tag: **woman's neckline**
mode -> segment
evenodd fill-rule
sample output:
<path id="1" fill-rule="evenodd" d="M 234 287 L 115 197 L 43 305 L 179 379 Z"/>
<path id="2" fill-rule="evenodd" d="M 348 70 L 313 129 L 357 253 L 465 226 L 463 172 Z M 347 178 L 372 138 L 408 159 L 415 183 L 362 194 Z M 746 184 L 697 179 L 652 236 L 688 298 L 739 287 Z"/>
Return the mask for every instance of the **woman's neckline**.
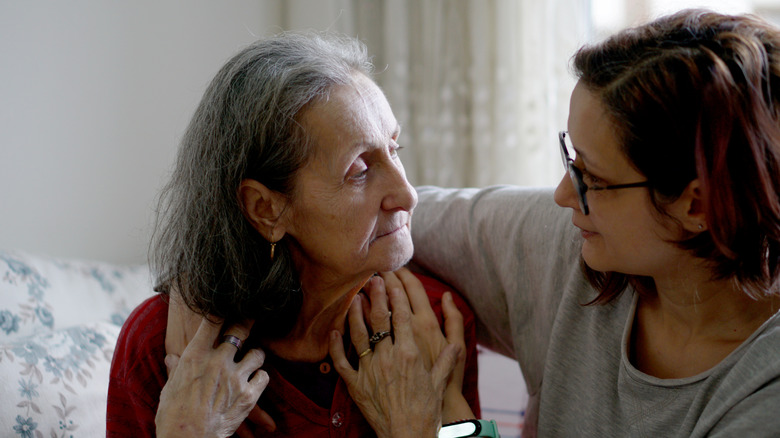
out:
<path id="1" fill-rule="evenodd" d="M 742 352 L 748 346 L 770 325 L 780 316 L 780 310 L 776 310 L 772 315 L 765 320 L 743 340 L 726 354 L 695 372 L 674 376 L 658 376 L 651 372 L 647 372 L 636 366 L 632 350 L 634 346 L 633 340 L 637 326 L 636 317 L 640 298 L 638 293 L 633 293 L 631 308 L 628 313 L 621 345 L 621 358 L 627 370 L 633 375 L 641 380 L 649 381 L 655 384 L 669 386 L 688 384 L 705 379 L 721 367 L 726 366 L 735 360 Z"/>

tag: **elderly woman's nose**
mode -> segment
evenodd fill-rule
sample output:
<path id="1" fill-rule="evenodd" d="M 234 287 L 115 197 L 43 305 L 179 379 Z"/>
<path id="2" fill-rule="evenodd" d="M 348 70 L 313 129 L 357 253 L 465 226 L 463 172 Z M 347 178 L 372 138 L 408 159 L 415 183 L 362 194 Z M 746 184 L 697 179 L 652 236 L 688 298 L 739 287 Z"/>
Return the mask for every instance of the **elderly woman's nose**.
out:
<path id="1" fill-rule="evenodd" d="M 559 206 L 577 209 L 579 206 L 577 199 L 577 195 L 571 177 L 565 172 L 554 193 L 554 200 Z"/>
<path id="2" fill-rule="evenodd" d="M 388 210 L 401 209 L 411 211 L 416 205 L 418 200 L 416 191 L 406 178 L 404 168 L 399 163 L 392 166 L 392 170 L 389 175 L 386 181 L 387 192 L 382 202 L 383 209 Z"/>

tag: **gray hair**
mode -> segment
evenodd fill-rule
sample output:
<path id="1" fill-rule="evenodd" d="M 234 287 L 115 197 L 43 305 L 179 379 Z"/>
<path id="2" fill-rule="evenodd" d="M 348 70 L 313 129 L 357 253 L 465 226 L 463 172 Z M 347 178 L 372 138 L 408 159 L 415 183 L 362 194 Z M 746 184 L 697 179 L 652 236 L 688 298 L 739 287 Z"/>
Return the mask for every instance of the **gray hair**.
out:
<path id="1" fill-rule="evenodd" d="M 298 275 L 284 239 L 277 244 L 274 258 L 271 262 L 269 244 L 243 216 L 238 190 L 241 181 L 249 177 L 291 199 L 298 171 L 311 156 L 312 143 L 298 119 L 306 106 L 326 99 L 333 86 L 351 83 L 356 72 L 371 76 L 373 68 L 364 45 L 353 38 L 327 33 L 292 33 L 288 32 L 258 41 L 242 50 L 223 66 L 209 85 L 184 135 L 171 179 L 160 195 L 155 230 L 150 251 L 150 263 L 157 276 L 157 290 L 166 294 L 175 289 L 191 309 L 199 313 L 232 321 L 254 318 L 256 328 L 266 336 L 281 337 L 288 332 L 299 312 L 302 296 Z"/>

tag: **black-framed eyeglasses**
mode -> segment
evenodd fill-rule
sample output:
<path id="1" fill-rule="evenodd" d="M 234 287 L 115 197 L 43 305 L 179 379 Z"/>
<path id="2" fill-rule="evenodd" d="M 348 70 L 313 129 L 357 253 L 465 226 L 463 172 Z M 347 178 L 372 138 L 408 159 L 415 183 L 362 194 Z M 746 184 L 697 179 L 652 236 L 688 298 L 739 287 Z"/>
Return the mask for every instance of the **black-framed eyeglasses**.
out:
<path id="1" fill-rule="evenodd" d="M 589 191 L 611 190 L 628 188 L 643 187 L 647 187 L 650 185 L 649 181 L 638 182 L 634 183 L 603 186 L 588 186 L 584 183 L 582 171 L 575 165 L 568 150 L 575 151 L 571 142 L 567 131 L 560 131 L 559 136 L 561 155 L 564 167 L 568 171 L 574 187 L 578 196 L 579 204 L 580 208 L 584 215 L 589 215 L 589 209 L 586 194 Z"/>

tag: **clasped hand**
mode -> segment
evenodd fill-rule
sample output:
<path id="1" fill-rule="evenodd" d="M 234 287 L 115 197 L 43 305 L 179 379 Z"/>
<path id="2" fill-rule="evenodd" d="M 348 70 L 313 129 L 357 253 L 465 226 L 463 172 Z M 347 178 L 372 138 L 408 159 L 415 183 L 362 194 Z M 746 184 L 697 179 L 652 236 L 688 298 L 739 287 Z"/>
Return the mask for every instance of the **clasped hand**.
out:
<path id="1" fill-rule="evenodd" d="M 379 437 L 434 436 L 440 423 L 474 417 L 461 392 L 466 353 L 462 317 L 449 293 L 445 293 L 442 302 L 446 339 L 420 281 L 406 268 L 393 273 L 385 273 L 371 279 L 364 289 L 369 297 L 357 295 L 348 312 L 351 341 L 361 356 L 358 370 L 354 370 L 346 358 L 340 332 L 331 333 L 330 352 L 335 368 L 345 381 L 351 396 Z M 221 332 L 221 325 L 213 325 L 193 313 L 172 295 L 166 338 L 166 364 L 169 369 L 169 379 L 162 392 L 157 418 L 158 436 L 228 436 L 235 432 L 242 437 L 251 437 L 256 426 L 271 432 L 276 428 L 273 419 L 255 404 L 268 383 L 268 376 L 261 368 L 264 357 L 260 350 L 250 350 L 239 363 L 234 363 L 235 346 L 227 344 L 214 345 Z M 248 338 L 252 323 L 230 327 L 228 331 L 244 340 Z M 393 334 L 370 346 L 368 334 L 369 327 L 374 333 L 390 330 Z M 182 428 L 196 426 L 203 429 L 184 434 Z"/>
<path id="2" fill-rule="evenodd" d="M 368 297 L 357 295 L 348 313 L 351 341 L 360 355 L 358 370 L 353 369 L 346 357 L 340 333 L 333 331 L 330 341 L 330 352 L 335 368 L 343 378 L 352 397 L 379 437 L 433 437 L 441 424 L 444 400 L 446 416 L 471 417 L 471 412 L 461 393 L 465 355 L 462 317 L 449 294 L 445 294 L 442 304 L 447 338 L 443 335 L 422 285 L 410 271 L 403 269 L 394 274 L 386 273 L 371 279 L 365 288 Z M 375 333 L 392 331 L 393 337 L 385 337 L 371 346 L 366 320 L 370 321 L 370 329 Z"/>

